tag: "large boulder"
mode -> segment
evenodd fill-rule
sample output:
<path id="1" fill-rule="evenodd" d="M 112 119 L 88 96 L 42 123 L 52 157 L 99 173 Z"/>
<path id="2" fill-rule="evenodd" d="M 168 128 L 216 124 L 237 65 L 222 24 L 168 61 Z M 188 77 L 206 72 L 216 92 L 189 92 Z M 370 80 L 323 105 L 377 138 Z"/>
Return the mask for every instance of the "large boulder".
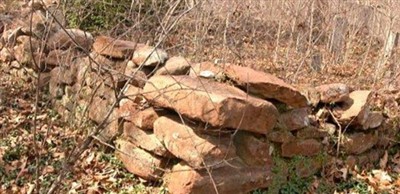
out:
<path id="1" fill-rule="evenodd" d="M 172 171 L 164 176 L 164 181 L 169 192 L 176 194 L 199 194 L 210 193 L 229 194 L 233 193 L 238 194 L 243 194 L 248 193 L 259 188 L 265 188 L 270 185 L 272 180 L 270 167 L 269 165 L 261 166 L 255 166 L 249 167 L 239 161 L 232 161 L 221 167 L 209 170 L 209 174 L 206 169 L 200 170 L 195 170 L 189 166 L 183 163 L 179 163 L 172 168 Z"/>
<path id="2" fill-rule="evenodd" d="M 216 137 L 204 134 L 201 134 L 201 129 L 189 125 L 182 124 L 177 118 L 160 117 L 154 124 L 154 132 L 157 137 L 174 156 L 183 160 L 193 167 L 213 166 L 221 163 L 225 160 L 229 160 L 235 157 L 235 147 L 230 144 L 230 138 L 226 137 Z"/>
<path id="3" fill-rule="evenodd" d="M 269 99 L 275 99 L 295 108 L 306 107 L 308 104 L 307 98 L 302 94 L 297 89 L 290 85 L 286 83 L 282 80 L 271 74 L 259 71 L 254 70 L 248 67 L 244 67 L 235 65 L 226 65 L 224 71 L 227 77 L 234 81 L 236 84 L 244 90 L 249 92 L 251 94 L 256 95 L 262 98 Z"/>
<path id="4" fill-rule="evenodd" d="M 129 41 L 115 39 L 110 37 L 104 36 L 97 36 L 95 40 L 93 46 L 93 50 L 99 54 L 110 57 L 124 59 L 131 58 L 131 57 L 133 53 L 136 49 L 144 46 L 145 45 Z"/>
<path id="5" fill-rule="evenodd" d="M 173 109 L 179 113 L 193 119 L 197 119 L 216 127 L 239 129 L 251 131 L 259 133 L 266 134 L 274 127 L 278 116 L 278 112 L 274 105 L 266 101 L 249 96 L 244 92 L 234 87 L 209 80 L 200 79 L 187 76 L 153 76 L 144 87 L 143 94 L 148 100 L 159 106 Z"/>
<path id="6" fill-rule="evenodd" d="M 282 102 L 295 108 L 304 107 L 308 106 L 308 101 L 306 97 L 296 89 L 282 80 L 271 74 L 259 71 L 254 70 L 248 67 L 244 67 L 231 64 L 225 64 L 217 65 L 213 63 L 207 62 L 194 64 L 193 67 L 190 71 L 190 75 L 194 77 L 199 76 L 204 77 L 204 75 L 209 74 L 213 76 L 205 76 L 206 77 L 212 77 L 218 80 L 222 80 L 229 79 L 233 81 L 238 86 L 245 91 L 262 98 L 269 99 L 274 99 Z"/>

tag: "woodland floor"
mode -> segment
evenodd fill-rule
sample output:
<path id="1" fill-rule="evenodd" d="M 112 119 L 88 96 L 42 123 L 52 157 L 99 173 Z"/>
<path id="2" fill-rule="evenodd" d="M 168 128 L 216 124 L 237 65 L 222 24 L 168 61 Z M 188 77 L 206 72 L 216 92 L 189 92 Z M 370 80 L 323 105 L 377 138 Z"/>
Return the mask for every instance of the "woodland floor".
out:
<path id="1" fill-rule="evenodd" d="M 0 193 L 30 193 L 34 186 L 35 164 L 36 156 L 34 151 L 33 134 L 33 128 L 36 126 L 37 132 L 36 142 L 39 149 L 41 191 L 46 191 L 54 180 L 57 174 L 61 170 L 64 159 L 84 138 L 90 128 L 90 123 L 84 128 L 75 128 L 73 122 L 64 122 L 51 107 L 44 87 L 39 94 L 38 105 L 35 106 L 36 97 L 36 89 L 34 81 L 28 75 L 24 78 L 12 76 L 8 65 L 2 64 L 0 72 L 0 175 Z M 317 175 L 309 178 L 290 181 L 281 189 L 281 193 L 305 192 L 312 193 L 329 193 L 333 191 L 340 193 L 372 193 L 378 191 L 378 193 L 396 193 L 400 187 L 400 154 L 399 147 L 396 143 L 388 150 L 378 164 L 369 164 L 363 169 L 350 169 L 338 166 L 324 175 L 330 176 Z M 112 149 L 95 144 L 81 156 L 81 160 L 76 162 L 73 169 L 68 169 L 68 173 L 61 185 L 61 193 L 165 193 L 163 186 L 157 183 L 146 183 L 125 170 L 120 162 L 114 156 Z M 36 106 L 38 108 L 36 124 L 34 120 Z M 267 193 L 267 191 L 257 190 L 252 193 Z M 399 138 L 394 137 L 394 141 Z"/>

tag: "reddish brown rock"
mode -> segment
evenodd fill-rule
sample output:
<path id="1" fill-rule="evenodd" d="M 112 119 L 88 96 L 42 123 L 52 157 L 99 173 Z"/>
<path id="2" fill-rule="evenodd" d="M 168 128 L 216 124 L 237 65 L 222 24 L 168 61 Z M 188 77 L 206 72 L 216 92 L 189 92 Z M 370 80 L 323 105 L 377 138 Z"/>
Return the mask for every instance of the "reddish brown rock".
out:
<path id="1" fill-rule="evenodd" d="M 152 130 L 153 128 L 153 124 L 159 117 L 158 113 L 157 113 L 153 107 L 150 107 L 143 110 L 140 110 L 133 113 L 128 117 L 125 119 L 133 123 L 138 127 L 145 130 Z"/>
<path id="2" fill-rule="evenodd" d="M 141 96 L 142 92 L 142 89 L 138 87 L 132 85 L 128 85 L 123 92 L 123 94 L 126 98 L 131 100 L 135 102 L 138 102 L 144 98 Z"/>
<path id="3" fill-rule="evenodd" d="M 337 126 L 333 124 L 329 123 L 323 123 L 322 125 L 321 123 L 321 128 L 319 128 L 319 131 L 328 133 L 330 135 L 334 135 L 334 134 L 337 130 Z"/>
<path id="4" fill-rule="evenodd" d="M 123 59 L 130 58 L 132 54 L 136 49 L 144 46 L 145 45 L 129 41 L 120 40 L 105 36 L 97 36 L 93 45 L 93 50 L 99 54 L 106 56 Z"/>
<path id="5" fill-rule="evenodd" d="M 35 35 L 33 36 L 38 37 L 42 38 L 46 36 L 45 35 L 49 33 L 51 34 L 58 30 L 58 25 L 54 22 L 50 24 L 47 17 L 46 16 L 45 12 L 44 12 L 40 10 L 34 10 L 32 14 L 32 19 L 28 19 L 24 21 L 23 20 L 23 25 L 21 29 L 22 33 L 28 35 Z"/>
<path id="6" fill-rule="evenodd" d="M 352 155 L 351 155 L 347 157 L 345 161 L 345 163 L 349 169 L 353 169 L 358 163 L 358 158 Z"/>
<path id="7" fill-rule="evenodd" d="M 90 55 L 92 61 L 93 59 L 93 63 L 97 65 L 95 66 L 105 67 L 113 69 L 117 66 L 117 62 L 125 61 L 122 59 L 113 59 L 107 56 L 104 56 L 95 52 L 91 52 Z M 128 63 L 127 61 L 126 63 Z"/>
<path id="8" fill-rule="evenodd" d="M 189 61 L 183 57 L 179 57 L 172 57 L 166 61 L 165 65 L 159 69 L 155 72 L 155 75 L 187 75 L 191 67 Z"/>
<path id="9" fill-rule="evenodd" d="M 137 48 L 133 54 L 132 61 L 136 64 L 140 66 L 140 65 L 147 66 L 154 66 L 162 64 L 168 59 L 168 55 L 165 51 L 161 49 L 148 46 Z"/>
<path id="10" fill-rule="evenodd" d="M 322 147 L 321 143 L 314 139 L 310 139 L 302 140 L 301 139 L 287 143 L 282 144 L 282 156 L 285 157 L 304 156 L 314 156 L 320 153 L 322 148 Z"/>
<path id="11" fill-rule="evenodd" d="M 281 114 L 279 118 L 279 127 L 291 131 L 300 129 L 306 127 L 310 125 L 310 120 L 308 116 L 308 109 L 306 108 L 303 108 L 299 109 L 295 109 L 285 113 Z"/>
<path id="12" fill-rule="evenodd" d="M 52 69 L 50 73 L 51 75 L 51 81 L 54 80 L 52 81 L 56 84 L 60 84 L 73 85 L 73 84 L 75 81 L 75 74 L 73 70 L 65 67 L 57 67 L 53 69 Z"/>
<path id="13" fill-rule="evenodd" d="M 128 76 L 134 75 L 136 72 L 140 71 L 140 70 L 136 64 L 130 60 L 127 63 L 126 68 L 125 66 L 124 74 Z"/>
<path id="14" fill-rule="evenodd" d="M 92 64 L 89 58 L 90 57 L 81 57 L 76 59 L 75 58 L 74 64 L 75 62 L 76 76 L 76 83 L 77 83 L 83 86 L 92 86 L 88 79 L 90 79 L 89 76 L 92 70 L 91 64 Z"/>
<path id="15" fill-rule="evenodd" d="M 362 166 L 369 164 L 373 164 L 376 163 L 381 160 L 383 155 L 384 155 L 384 150 L 376 149 L 372 149 L 360 155 L 358 155 L 358 163 L 361 167 Z"/>
<path id="16" fill-rule="evenodd" d="M 0 62 L 11 62 L 14 58 L 14 57 L 10 51 L 10 49 L 5 47 L 1 49 L 0 52 Z"/>
<path id="17" fill-rule="evenodd" d="M 116 59 L 112 59 L 93 52 L 92 52 L 89 57 L 80 58 L 79 60 L 75 60 L 78 65 L 79 63 L 82 67 L 89 66 L 89 69 L 93 70 L 88 72 L 85 78 L 88 85 L 95 85 L 100 82 L 104 83 L 110 87 L 120 89 L 124 86 L 128 78 L 128 77 L 124 75 L 124 70 L 128 62 L 127 60 Z"/>
<path id="18" fill-rule="evenodd" d="M 120 134 L 121 136 L 123 126 L 121 122 L 115 118 L 108 120 L 105 124 L 105 126 L 101 133 L 97 135 L 97 138 L 104 142 L 111 142 L 114 138 L 119 136 Z M 114 117 L 116 116 L 111 116 Z"/>
<path id="19" fill-rule="evenodd" d="M 119 118 L 121 118 L 125 120 L 129 120 L 130 117 L 135 114 L 139 111 L 137 107 L 142 99 L 141 95 L 141 89 L 137 87 L 130 85 L 123 91 L 124 98 L 120 100 L 118 110 L 117 110 Z"/>
<path id="20" fill-rule="evenodd" d="M 267 99 L 275 99 L 295 108 L 306 107 L 308 104 L 307 98 L 296 89 L 282 80 L 274 76 L 274 75 L 251 69 L 251 68 L 234 65 L 227 65 L 224 72 L 228 77 L 234 81 L 242 88 L 247 91 L 251 94 Z"/>
<path id="21" fill-rule="evenodd" d="M 320 99 L 322 103 L 329 103 L 342 102 L 349 98 L 349 93 L 350 89 L 349 88 L 346 84 L 339 83 L 335 83 L 333 84 L 327 84 L 316 87 L 316 89 L 320 95 Z"/>
<path id="22" fill-rule="evenodd" d="M 153 155 L 135 146 L 127 140 L 122 139 L 118 139 L 115 143 L 117 148 L 116 153 L 117 158 L 122 161 L 122 162 L 128 171 L 144 179 L 149 180 L 155 180 L 160 179 L 163 173 L 162 169 L 165 167 L 165 163 L 162 158 Z"/>
<path id="23" fill-rule="evenodd" d="M 28 67 L 38 69 L 34 66 L 33 59 L 35 59 L 37 64 L 40 65 L 44 63 L 45 55 L 44 53 L 40 53 L 40 43 L 36 39 L 28 37 L 29 36 L 21 36 L 17 38 L 17 43 L 18 43 L 13 49 L 13 54 L 16 60 L 20 63 L 24 65 L 27 65 Z"/>
<path id="24" fill-rule="evenodd" d="M 114 103 L 116 100 L 116 94 L 117 96 L 115 89 L 112 88 L 108 86 L 104 83 L 99 83 L 99 85 L 96 85 L 96 89 L 97 89 L 93 95 L 96 97 L 100 97 L 102 99 L 106 100 L 110 105 Z"/>
<path id="25" fill-rule="evenodd" d="M 365 124 L 368 118 L 369 112 L 369 100 L 371 96 L 371 91 L 367 90 L 358 90 L 360 91 L 355 91 L 351 93 L 350 92 L 349 99 L 345 101 L 343 106 L 334 110 L 340 115 L 338 119 L 340 123 L 347 124 L 351 122 L 352 125 L 361 125 L 361 126 Z"/>
<path id="26" fill-rule="evenodd" d="M 57 66 L 62 65 L 69 63 L 76 57 L 78 53 L 76 51 L 70 50 L 51 50 L 48 54 L 45 60 L 45 64 L 51 68 L 53 68 Z"/>
<path id="27" fill-rule="evenodd" d="M 363 125 L 363 129 L 370 129 L 379 127 L 382 123 L 384 118 L 381 112 L 378 112 L 377 111 L 369 113 L 368 118 Z"/>
<path id="28" fill-rule="evenodd" d="M 317 157 L 312 157 L 308 158 L 305 158 L 300 162 L 295 163 L 295 166 L 294 166 L 297 176 L 303 178 L 311 176 L 315 174 L 322 168 L 323 164 L 324 161 Z"/>
<path id="29" fill-rule="evenodd" d="M 111 106 L 112 104 L 108 101 L 99 97 L 95 97 L 94 96 L 93 101 L 90 105 L 89 110 L 89 118 L 99 124 L 104 121 L 106 117 L 109 111 L 110 111 L 112 107 Z M 112 118 L 116 119 L 116 116 L 113 114 L 111 114 L 110 118 Z"/>
<path id="30" fill-rule="evenodd" d="M 218 77 L 217 75 L 223 76 L 222 75 L 224 74 L 224 70 L 223 69 L 224 65 L 220 66 L 218 66 L 211 62 L 202 62 L 204 63 L 200 63 L 194 64 L 190 70 L 190 71 L 189 75 L 193 77 L 198 77 L 203 72 L 209 72 L 213 74 L 213 75 Z"/>
<path id="31" fill-rule="evenodd" d="M 211 174 L 208 174 L 206 170 L 197 171 L 182 163 L 175 165 L 170 173 L 166 174 L 164 178 L 168 191 L 174 194 L 186 194 L 190 193 L 193 194 L 216 193 L 213 182 L 215 183 L 216 188 L 220 194 L 228 194 L 232 193 L 239 194 L 245 194 L 259 188 L 265 188 L 269 186 L 273 177 L 271 177 L 271 173 L 270 166 L 264 166 L 250 167 L 238 162 L 230 162 L 222 167 L 210 170 Z"/>
<path id="32" fill-rule="evenodd" d="M 313 87 L 306 86 L 302 85 L 304 86 L 299 86 L 298 85 L 299 89 L 304 96 L 306 96 L 307 100 L 308 100 L 308 104 L 309 104 L 314 107 L 316 107 L 320 101 L 320 99 L 321 97 L 319 92 Z"/>
<path id="33" fill-rule="evenodd" d="M 137 147 L 141 148 L 151 153 L 155 154 L 159 156 L 169 156 L 170 154 L 161 142 L 157 139 L 155 135 L 147 131 L 145 131 L 135 126 L 133 123 L 129 122 L 125 122 L 124 125 L 124 133 L 123 131 L 124 136 L 128 138 L 128 140 L 132 143 Z"/>
<path id="34" fill-rule="evenodd" d="M 246 164 L 251 166 L 264 165 L 268 165 L 268 166 L 272 164 L 272 158 L 269 153 L 270 147 L 270 145 L 267 140 L 262 138 L 258 138 L 253 134 L 249 132 L 245 131 L 239 131 L 235 134 L 233 142 L 236 149 L 236 153 Z"/>
<path id="35" fill-rule="evenodd" d="M 49 85 L 49 84 L 51 77 L 50 73 L 48 72 L 44 73 L 42 73 L 39 80 L 38 84 L 39 88 L 42 88 L 48 85 Z"/>
<path id="36" fill-rule="evenodd" d="M 352 169 L 357 165 L 363 167 L 364 165 L 371 164 L 378 162 L 381 158 L 385 151 L 377 149 L 373 149 L 371 150 L 366 152 L 359 155 L 351 155 L 346 158 L 346 165 L 347 165 Z"/>
<path id="37" fill-rule="evenodd" d="M 132 64 L 134 63 L 131 61 L 129 61 L 124 71 L 124 75 L 126 75 L 130 80 L 130 84 L 138 87 L 143 88 L 145 85 L 147 80 L 147 74 L 144 69 L 139 68 L 135 67 Z"/>
<path id="38" fill-rule="evenodd" d="M 89 51 L 93 43 L 93 36 L 88 32 L 83 31 L 79 29 L 60 29 L 55 33 L 48 39 L 47 44 L 48 48 L 53 49 L 67 49 L 73 47 L 79 48 L 84 50 Z"/>
<path id="39" fill-rule="evenodd" d="M 343 145 L 344 151 L 348 154 L 360 154 L 370 149 L 378 142 L 378 138 L 376 135 L 372 134 L 358 133 L 353 133 L 355 134 L 346 135 L 344 136 Z"/>
<path id="40" fill-rule="evenodd" d="M 240 129 L 266 134 L 274 127 L 277 119 L 278 112 L 272 103 L 251 97 L 239 89 L 210 80 L 206 80 L 184 76 L 153 76 L 146 85 L 143 91 L 146 98 L 151 102 L 162 107 L 171 108 L 181 114 L 193 119 L 197 119 L 216 127 Z"/>
<path id="41" fill-rule="evenodd" d="M 272 132 L 267 135 L 268 140 L 273 141 L 271 142 L 282 143 L 287 143 L 295 140 L 296 139 L 294 135 L 289 131 L 285 130 L 277 130 Z"/>
<path id="42" fill-rule="evenodd" d="M 327 130 L 318 128 L 313 126 L 310 126 L 303 129 L 299 129 L 301 130 L 297 131 L 296 136 L 297 138 L 306 139 L 314 139 L 323 138 L 329 136 L 329 134 Z"/>
<path id="43" fill-rule="evenodd" d="M 235 155 L 235 149 L 233 145 L 230 145 L 230 138 L 220 137 L 215 137 L 208 135 L 199 133 L 199 130 L 194 127 L 182 124 L 178 120 L 165 117 L 159 117 L 154 124 L 154 132 L 157 137 L 174 156 L 183 160 L 193 167 L 199 167 L 220 164 L 222 161 L 232 159 Z"/>

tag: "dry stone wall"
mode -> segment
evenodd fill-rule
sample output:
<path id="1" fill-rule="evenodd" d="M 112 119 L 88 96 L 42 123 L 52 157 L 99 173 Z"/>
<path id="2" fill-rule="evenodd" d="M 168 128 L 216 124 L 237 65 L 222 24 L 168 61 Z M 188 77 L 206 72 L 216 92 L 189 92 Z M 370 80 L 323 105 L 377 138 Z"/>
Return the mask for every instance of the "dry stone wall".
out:
<path id="1" fill-rule="evenodd" d="M 232 64 L 217 64 L 208 62 L 194 63 L 181 56 L 171 56 L 162 49 L 128 40 L 122 40 L 105 36 L 94 36 L 78 29 L 65 29 L 57 25 L 50 26 L 49 37 L 44 45 L 42 36 L 35 35 L 40 30 L 28 31 L 21 25 L 3 31 L 0 59 L 2 63 L 7 63 L 16 73 L 28 67 L 29 71 L 41 72 L 41 87 L 48 87 L 54 108 L 65 118 L 88 118 L 104 128 L 98 136 L 102 141 L 115 143 L 115 152 L 128 171 L 144 179 L 152 181 L 163 181 L 171 193 L 208 193 L 216 189 L 221 193 L 244 193 L 260 188 L 267 188 L 274 178 L 274 157 L 283 158 L 305 157 L 311 159 L 312 163 L 307 169 L 298 168 L 299 176 L 304 177 L 309 176 L 328 164 L 327 160 L 317 160 L 318 155 L 333 159 L 339 150 L 351 165 L 364 163 L 369 160 L 378 160 L 382 152 L 374 148 L 380 143 L 379 128 L 384 119 L 381 113 L 369 109 L 373 91 L 365 90 L 353 90 L 345 84 L 339 83 L 328 84 L 305 90 L 300 90 L 271 74 Z M 42 18 L 41 12 L 36 12 L 38 19 L 35 26 L 44 25 L 47 21 Z M 340 143 L 340 147 L 333 147 L 329 141 L 336 139 Z"/>

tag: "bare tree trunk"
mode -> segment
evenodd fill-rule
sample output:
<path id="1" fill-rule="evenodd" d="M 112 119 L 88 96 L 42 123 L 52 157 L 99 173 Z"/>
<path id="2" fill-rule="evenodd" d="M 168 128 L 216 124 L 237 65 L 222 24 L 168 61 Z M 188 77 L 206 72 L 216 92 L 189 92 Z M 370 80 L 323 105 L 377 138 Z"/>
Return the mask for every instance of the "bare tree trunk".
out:
<path id="1" fill-rule="evenodd" d="M 343 59 L 342 57 L 342 53 L 343 47 L 345 43 L 346 35 L 348 27 L 348 24 L 347 19 L 339 16 L 335 16 L 334 21 L 335 22 L 333 32 L 331 38 L 329 47 L 329 51 L 334 54 L 334 58 L 335 62 L 341 61 Z"/>

